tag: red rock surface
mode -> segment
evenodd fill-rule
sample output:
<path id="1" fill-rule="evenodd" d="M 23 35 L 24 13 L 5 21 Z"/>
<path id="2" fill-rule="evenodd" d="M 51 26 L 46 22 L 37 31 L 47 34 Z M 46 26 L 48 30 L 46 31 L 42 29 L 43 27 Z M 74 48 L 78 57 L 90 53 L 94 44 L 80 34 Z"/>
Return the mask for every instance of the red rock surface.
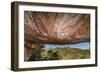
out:
<path id="1" fill-rule="evenodd" d="M 35 42 L 56 44 L 60 44 L 75 43 L 80 42 L 89 41 L 90 37 L 90 15 L 88 14 L 83 14 L 67 13 L 56 13 L 40 12 L 27 12 L 26 10 L 24 17 L 25 21 L 24 26 L 25 24 L 25 30 L 24 28 L 25 34 L 25 41 L 29 41 L 34 43 Z"/>

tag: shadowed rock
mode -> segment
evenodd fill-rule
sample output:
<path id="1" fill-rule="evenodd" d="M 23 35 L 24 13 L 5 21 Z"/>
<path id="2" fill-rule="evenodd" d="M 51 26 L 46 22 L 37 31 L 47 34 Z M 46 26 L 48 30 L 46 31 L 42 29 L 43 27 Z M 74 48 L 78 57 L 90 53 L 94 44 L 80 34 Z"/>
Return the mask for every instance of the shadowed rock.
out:
<path id="1" fill-rule="evenodd" d="M 90 28 L 90 20 L 89 22 L 90 18 L 90 15 L 88 14 L 83 14 L 67 13 L 49 13 L 45 12 L 47 13 L 43 12 L 45 13 L 39 12 L 25 12 L 25 40 L 30 40 L 32 42 L 40 42 L 44 43 L 59 44 L 74 43 L 86 41 L 89 41 L 90 31 L 89 32 Z"/>

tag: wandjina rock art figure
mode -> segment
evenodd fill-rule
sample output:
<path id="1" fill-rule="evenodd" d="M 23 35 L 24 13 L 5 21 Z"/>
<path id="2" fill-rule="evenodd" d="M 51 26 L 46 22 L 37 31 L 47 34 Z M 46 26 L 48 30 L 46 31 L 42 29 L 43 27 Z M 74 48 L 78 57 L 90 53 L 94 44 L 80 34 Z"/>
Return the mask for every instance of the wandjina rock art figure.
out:
<path id="1" fill-rule="evenodd" d="M 41 12 L 37 12 L 25 11 L 24 16 L 24 31 L 25 41 L 24 39 L 25 43 L 25 61 L 27 61 L 30 57 L 32 55 L 32 51 L 34 51 L 34 49 L 39 48 L 39 46 L 43 45 L 43 43 L 58 44 L 67 44 L 80 42 L 89 41 L 90 39 L 90 15 L 88 14 L 84 14 L 68 13 L 59 13 Z"/>

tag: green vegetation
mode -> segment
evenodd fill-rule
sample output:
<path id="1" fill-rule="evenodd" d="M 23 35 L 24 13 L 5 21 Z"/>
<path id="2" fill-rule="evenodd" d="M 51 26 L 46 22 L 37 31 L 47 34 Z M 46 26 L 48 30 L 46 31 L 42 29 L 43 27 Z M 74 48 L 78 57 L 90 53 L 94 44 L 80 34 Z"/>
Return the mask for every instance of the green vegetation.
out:
<path id="1" fill-rule="evenodd" d="M 62 60 L 75 59 L 85 59 L 90 58 L 90 50 L 84 50 L 77 48 L 63 47 L 65 48 L 52 48 L 48 49 L 46 48 L 45 50 L 45 46 L 43 46 L 33 52 L 33 54 L 29 60 L 30 61 L 37 61 L 50 60 Z"/>

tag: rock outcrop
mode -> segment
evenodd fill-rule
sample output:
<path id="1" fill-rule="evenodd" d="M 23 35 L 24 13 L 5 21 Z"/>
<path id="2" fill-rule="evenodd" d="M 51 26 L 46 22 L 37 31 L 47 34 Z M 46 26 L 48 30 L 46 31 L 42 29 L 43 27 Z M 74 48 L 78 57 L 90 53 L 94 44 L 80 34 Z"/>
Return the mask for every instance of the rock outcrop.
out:
<path id="1" fill-rule="evenodd" d="M 74 43 L 86 41 L 89 41 L 90 31 L 90 15 L 88 14 L 82 14 L 66 13 L 49 13 L 45 12 L 47 13 L 43 12 L 45 13 L 39 12 L 25 12 L 25 40 L 29 40 L 33 42 L 51 43 L 55 44 L 59 44 Z"/>
<path id="2" fill-rule="evenodd" d="M 67 44 L 80 42 L 89 41 L 90 39 L 90 15 L 88 14 L 84 14 L 68 13 L 54 13 L 50 12 L 52 13 L 44 12 L 37 12 L 25 11 L 24 16 L 24 28 L 25 42 L 30 43 L 28 44 L 32 44 L 29 46 L 31 46 L 37 43 L 39 44 L 43 43 L 56 44 Z M 28 43 L 27 45 L 24 46 L 27 47 Z M 34 46 L 33 48 L 35 48 Z"/>

